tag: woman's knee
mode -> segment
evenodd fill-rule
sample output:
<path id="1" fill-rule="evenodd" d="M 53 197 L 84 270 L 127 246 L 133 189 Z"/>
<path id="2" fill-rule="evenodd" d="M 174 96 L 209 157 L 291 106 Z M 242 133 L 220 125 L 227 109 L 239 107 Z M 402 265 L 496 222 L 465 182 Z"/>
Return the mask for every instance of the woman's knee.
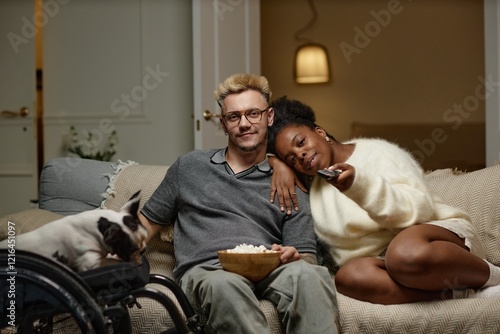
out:
<path id="1" fill-rule="evenodd" d="M 391 244 L 387 250 L 385 258 L 386 269 L 391 277 L 398 281 L 402 277 L 414 276 L 424 272 L 432 266 L 433 259 L 432 248 L 429 242 L 412 242 L 408 243 L 402 242 Z"/>
<path id="2" fill-rule="evenodd" d="M 436 252 L 440 249 L 439 247 L 443 242 L 457 245 L 464 248 L 464 242 L 455 234 L 444 228 L 430 224 L 420 224 L 408 228 L 399 233 L 392 241 L 389 245 L 386 254 L 386 266 L 388 271 L 391 275 L 408 274 L 412 275 L 422 273 L 439 264 L 439 257 Z"/>
<path id="3" fill-rule="evenodd" d="M 359 291 L 371 288 L 371 277 L 374 277 L 375 273 L 380 270 L 380 267 L 377 259 L 373 258 L 363 258 L 350 261 L 340 267 L 335 276 L 335 282 L 337 289 L 341 292 L 355 289 Z"/>

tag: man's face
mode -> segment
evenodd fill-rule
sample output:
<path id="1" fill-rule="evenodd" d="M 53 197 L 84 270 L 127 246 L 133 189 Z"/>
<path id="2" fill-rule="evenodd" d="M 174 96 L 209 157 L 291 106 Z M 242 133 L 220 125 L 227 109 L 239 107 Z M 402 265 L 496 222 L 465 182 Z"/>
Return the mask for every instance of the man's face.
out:
<path id="1" fill-rule="evenodd" d="M 267 127 L 272 125 L 274 112 L 271 108 L 268 109 L 267 103 L 263 97 L 259 92 L 252 90 L 248 90 L 241 93 L 229 95 L 224 99 L 221 122 L 223 127 L 228 134 L 229 138 L 229 144 L 238 148 L 243 151 L 250 152 L 256 150 L 258 147 L 267 145 Z M 234 116 L 229 119 L 224 118 L 227 114 Z"/>

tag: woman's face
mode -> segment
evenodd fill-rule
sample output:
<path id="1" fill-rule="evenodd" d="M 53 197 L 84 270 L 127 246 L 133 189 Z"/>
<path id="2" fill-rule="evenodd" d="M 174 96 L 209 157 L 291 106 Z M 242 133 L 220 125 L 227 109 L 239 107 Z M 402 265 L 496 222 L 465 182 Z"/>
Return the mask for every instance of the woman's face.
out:
<path id="1" fill-rule="evenodd" d="M 313 130 L 306 126 L 301 126 L 295 125 L 286 127 L 279 133 L 275 139 L 275 146 L 278 156 L 295 170 L 304 174 L 311 175 L 316 175 L 317 171 L 331 166 L 333 152 L 332 147 L 326 140 L 326 132 L 319 127 Z"/>

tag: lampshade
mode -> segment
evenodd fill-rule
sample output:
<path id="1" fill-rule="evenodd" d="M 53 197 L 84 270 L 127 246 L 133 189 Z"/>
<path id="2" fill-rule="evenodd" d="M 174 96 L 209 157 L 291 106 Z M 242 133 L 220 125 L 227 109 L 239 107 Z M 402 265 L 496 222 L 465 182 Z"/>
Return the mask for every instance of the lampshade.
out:
<path id="1" fill-rule="evenodd" d="M 297 83 L 307 84 L 320 83 L 325 83 L 329 81 L 330 73 L 327 53 L 326 48 L 319 44 L 310 43 L 301 46 L 297 49 L 295 57 L 295 79 Z"/>

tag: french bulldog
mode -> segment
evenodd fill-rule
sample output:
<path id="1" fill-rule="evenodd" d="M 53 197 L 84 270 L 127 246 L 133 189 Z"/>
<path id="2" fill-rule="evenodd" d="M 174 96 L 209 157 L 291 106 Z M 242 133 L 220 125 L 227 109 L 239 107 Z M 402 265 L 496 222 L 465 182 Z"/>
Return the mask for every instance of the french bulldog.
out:
<path id="1" fill-rule="evenodd" d="M 17 250 L 27 250 L 54 259 L 68 266 L 75 271 L 80 272 L 99 267 L 102 260 L 111 255 L 118 256 L 122 261 L 132 262 L 138 265 L 141 264 L 141 256 L 146 248 L 147 229 L 138 221 L 138 211 L 141 191 L 137 191 L 118 212 L 106 209 L 95 209 L 68 216 L 46 224 L 32 231 L 15 236 L 15 245 L 9 244 L 9 248 L 13 246 Z M 7 239 L 0 243 L 0 248 L 8 248 Z"/>

